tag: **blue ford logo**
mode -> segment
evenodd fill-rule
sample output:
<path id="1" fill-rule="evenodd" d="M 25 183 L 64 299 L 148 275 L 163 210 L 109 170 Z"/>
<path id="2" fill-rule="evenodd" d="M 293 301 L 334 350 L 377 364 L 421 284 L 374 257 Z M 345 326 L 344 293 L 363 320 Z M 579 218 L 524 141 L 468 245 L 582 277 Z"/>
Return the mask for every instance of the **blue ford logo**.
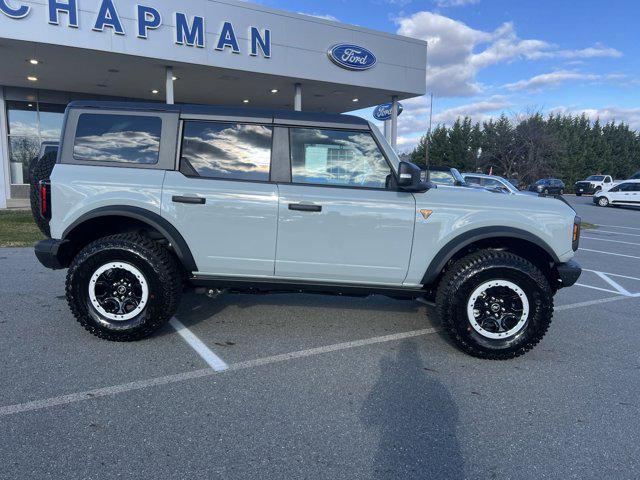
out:
<path id="1" fill-rule="evenodd" d="M 353 70 L 366 70 L 375 66 L 377 59 L 373 53 L 365 48 L 352 44 L 339 44 L 332 47 L 328 53 L 330 59 L 337 65 L 343 68 Z"/>
<path id="2" fill-rule="evenodd" d="M 377 106 L 374 110 L 373 115 L 375 119 L 381 121 L 385 121 L 391 119 L 392 115 L 392 111 L 393 103 L 387 103 Z M 403 106 L 398 102 L 398 116 L 403 112 Z"/>

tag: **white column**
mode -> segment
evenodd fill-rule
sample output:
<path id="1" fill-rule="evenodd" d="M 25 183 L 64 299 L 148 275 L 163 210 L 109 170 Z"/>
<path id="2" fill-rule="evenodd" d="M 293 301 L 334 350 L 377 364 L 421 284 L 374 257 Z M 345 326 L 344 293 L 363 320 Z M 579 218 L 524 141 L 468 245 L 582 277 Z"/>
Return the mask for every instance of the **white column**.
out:
<path id="1" fill-rule="evenodd" d="M 174 104 L 174 92 L 173 69 L 169 65 L 166 69 L 166 104 Z"/>
<path id="2" fill-rule="evenodd" d="M 390 120 L 385 120 L 383 126 L 384 124 L 384 128 L 383 132 L 384 136 L 388 143 L 391 143 L 390 128 L 391 130 Z"/>
<path id="3" fill-rule="evenodd" d="M 3 209 L 7 207 L 7 199 L 10 195 L 10 174 L 8 150 L 8 131 L 6 123 L 6 105 L 4 99 L 4 88 L 0 85 L 0 209 Z"/>
<path id="4" fill-rule="evenodd" d="M 299 82 L 295 84 L 294 99 L 294 110 L 297 111 L 302 111 L 302 86 Z"/>
<path id="5" fill-rule="evenodd" d="M 392 148 L 397 149 L 397 139 L 398 131 L 397 127 L 398 113 L 398 97 L 393 95 L 392 100 L 392 106 L 391 129 L 391 144 Z"/>

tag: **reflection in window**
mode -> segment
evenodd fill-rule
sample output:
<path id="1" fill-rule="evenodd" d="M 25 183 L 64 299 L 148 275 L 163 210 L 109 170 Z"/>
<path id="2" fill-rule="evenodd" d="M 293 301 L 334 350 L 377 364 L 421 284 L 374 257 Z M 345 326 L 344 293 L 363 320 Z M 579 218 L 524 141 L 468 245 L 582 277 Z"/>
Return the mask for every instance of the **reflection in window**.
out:
<path id="1" fill-rule="evenodd" d="M 18 137 L 10 137 L 9 144 L 10 171 L 12 184 L 26 184 L 30 182 L 28 171 L 30 161 L 34 158 L 38 156 L 40 148 L 40 144 L 37 137 L 26 137 L 20 136 Z"/>
<path id="2" fill-rule="evenodd" d="M 12 136 L 28 136 L 39 137 L 38 115 L 36 102 L 18 102 L 8 101 L 6 107 L 7 108 L 9 135 Z"/>
<path id="3" fill-rule="evenodd" d="M 270 172 L 272 137 L 272 128 L 261 125 L 203 122 L 185 122 L 182 150 L 182 162 L 188 162 L 198 174 L 203 177 L 242 180 L 268 181 Z"/>
<path id="4" fill-rule="evenodd" d="M 291 130 L 292 182 L 297 183 L 321 184 L 378 188 L 385 188 L 387 179 L 391 172 L 390 168 L 371 135 L 367 132 L 312 129 L 308 128 L 296 128 Z"/>
<path id="5" fill-rule="evenodd" d="M 78 160 L 96 162 L 113 162 L 143 164 L 156 164 L 158 160 L 161 134 L 161 119 L 157 117 L 125 115 L 97 114 L 83 114 L 79 116 L 74 147 L 74 157 Z"/>
<path id="6" fill-rule="evenodd" d="M 450 172 L 440 171 L 430 171 L 429 173 L 430 177 L 430 181 L 439 185 L 454 186 L 455 184 L 455 179 Z"/>

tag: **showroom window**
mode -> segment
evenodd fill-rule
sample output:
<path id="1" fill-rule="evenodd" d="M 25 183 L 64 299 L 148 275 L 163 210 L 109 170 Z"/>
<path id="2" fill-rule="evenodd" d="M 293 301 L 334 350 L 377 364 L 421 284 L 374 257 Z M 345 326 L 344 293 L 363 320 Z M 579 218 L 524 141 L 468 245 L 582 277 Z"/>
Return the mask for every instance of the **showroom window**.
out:
<path id="1" fill-rule="evenodd" d="M 17 185 L 29 183 L 28 172 L 28 167 L 31 160 L 39 154 L 41 142 L 46 141 L 58 141 L 62 127 L 65 105 L 52 104 L 33 101 L 6 101 L 8 126 L 10 167 L 10 183 Z"/>

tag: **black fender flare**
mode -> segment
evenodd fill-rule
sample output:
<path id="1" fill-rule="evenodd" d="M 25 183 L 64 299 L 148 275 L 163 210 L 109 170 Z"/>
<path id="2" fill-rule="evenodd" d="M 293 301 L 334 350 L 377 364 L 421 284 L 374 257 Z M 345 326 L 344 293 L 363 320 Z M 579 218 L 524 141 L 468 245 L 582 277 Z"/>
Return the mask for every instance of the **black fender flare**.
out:
<path id="1" fill-rule="evenodd" d="M 183 237 L 175 227 L 167 220 L 156 213 L 146 209 L 132 206 L 123 205 L 121 206 L 115 206 L 101 207 L 84 214 L 67 227 L 62 236 L 62 240 L 66 240 L 73 230 L 87 221 L 101 217 L 116 216 L 131 218 L 146 224 L 160 232 L 171 244 L 179 260 L 188 272 L 197 272 L 198 270 L 196 263 L 189 247 Z"/>
<path id="2" fill-rule="evenodd" d="M 462 249 L 478 241 L 498 237 L 525 240 L 534 244 L 544 250 L 557 264 L 561 262 L 554 250 L 543 240 L 534 234 L 527 231 L 516 228 L 503 226 L 489 226 L 475 229 L 465 232 L 451 240 L 443 247 L 433 259 L 429 265 L 422 280 L 422 285 L 430 285 L 435 281 L 451 258 Z"/>

